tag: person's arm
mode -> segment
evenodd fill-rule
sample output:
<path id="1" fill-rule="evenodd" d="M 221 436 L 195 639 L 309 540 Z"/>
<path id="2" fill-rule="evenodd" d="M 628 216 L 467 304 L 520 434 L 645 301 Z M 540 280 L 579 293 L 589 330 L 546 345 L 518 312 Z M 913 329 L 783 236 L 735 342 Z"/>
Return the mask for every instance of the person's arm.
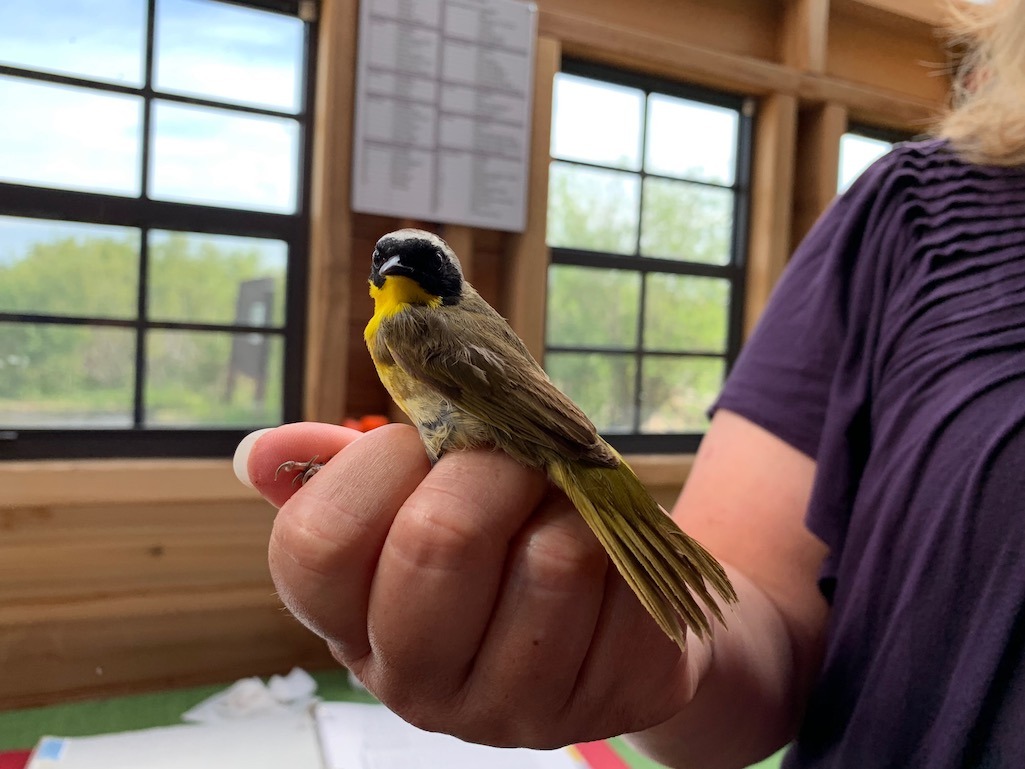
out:
<path id="1" fill-rule="evenodd" d="M 744 766 L 748 758 L 766 753 L 790 735 L 809 668 L 824 612 L 813 589 L 821 546 L 799 526 L 812 470 L 810 461 L 741 418 L 720 411 L 713 423 L 679 509 L 682 524 L 716 553 L 733 558 L 741 598 L 725 629 L 716 629 L 712 655 L 694 643 L 685 654 L 662 633 L 615 570 L 575 509 L 535 471 L 526 470 L 500 452 L 453 452 L 431 469 L 414 430 L 397 425 L 362 436 L 331 426 L 289 425 L 260 436 L 245 463 L 250 479 L 279 509 L 270 546 L 270 567 L 282 600 L 302 622 L 326 639 L 333 653 L 387 705 L 413 724 L 481 743 L 548 748 L 642 730 L 633 740 L 671 764 L 686 766 L 692 756 L 703 766 Z M 297 494 L 287 478 L 272 479 L 281 461 L 315 455 L 334 458 Z"/>
<path id="2" fill-rule="evenodd" d="M 702 668 L 696 697 L 675 717 L 653 729 L 629 737 L 638 748 L 669 766 L 710 768 L 747 766 L 781 747 L 793 737 L 810 686 L 817 670 L 827 607 L 816 585 L 826 547 L 806 529 L 803 522 L 816 466 L 810 458 L 738 414 L 723 410 L 718 411 L 699 451 L 691 474 L 673 512 L 681 527 L 705 545 L 726 566 L 740 597 L 734 616 L 727 613 L 727 628 L 717 627 L 711 648 L 693 647 L 691 664 Z"/>

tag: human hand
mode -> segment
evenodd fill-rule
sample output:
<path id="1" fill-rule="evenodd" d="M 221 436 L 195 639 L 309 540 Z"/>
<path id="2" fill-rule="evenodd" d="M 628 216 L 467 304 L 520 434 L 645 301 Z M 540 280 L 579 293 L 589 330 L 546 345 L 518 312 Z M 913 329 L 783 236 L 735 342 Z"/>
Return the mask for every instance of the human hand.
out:
<path id="1" fill-rule="evenodd" d="M 252 485 L 279 509 L 270 542 L 269 563 L 280 598 L 299 620 L 326 640 L 334 656 L 395 712 L 417 726 L 488 744 L 549 748 L 648 728 L 675 715 L 693 696 L 708 654 L 693 642 L 686 655 L 653 623 L 572 505 L 540 472 L 526 469 L 499 451 L 452 452 L 431 468 L 415 429 L 395 424 L 363 434 L 340 427 L 308 423 L 282 426 L 259 436 L 242 462 Z M 302 488 L 293 487 L 291 476 L 273 477 L 281 462 L 316 457 L 327 464 Z"/>

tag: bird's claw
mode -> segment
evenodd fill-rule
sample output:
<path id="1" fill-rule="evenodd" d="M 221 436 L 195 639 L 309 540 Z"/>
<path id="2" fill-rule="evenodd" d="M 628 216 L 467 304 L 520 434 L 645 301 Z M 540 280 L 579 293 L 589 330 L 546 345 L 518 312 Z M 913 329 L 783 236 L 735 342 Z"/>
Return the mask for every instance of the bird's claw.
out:
<path id="1" fill-rule="evenodd" d="M 298 470 L 299 472 L 293 477 L 292 484 L 298 483 L 304 485 L 323 467 L 323 463 L 315 463 L 319 456 L 315 456 L 309 460 L 304 462 L 293 460 L 285 461 L 276 469 L 274 478 L 276 481 L 281 473 L 289 473 Z"/>

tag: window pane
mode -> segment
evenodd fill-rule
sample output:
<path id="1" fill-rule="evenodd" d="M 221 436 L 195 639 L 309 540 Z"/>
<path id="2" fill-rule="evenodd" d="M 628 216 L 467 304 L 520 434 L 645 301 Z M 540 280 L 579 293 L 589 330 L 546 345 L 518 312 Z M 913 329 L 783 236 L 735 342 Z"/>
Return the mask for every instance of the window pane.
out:
<path id="1" fill-rule="evenodd" d="M 281 336 L 255 333 L 241 334 L 154 330 L 147 334 L 146 409 L 145 422 L 148 427 L 220 426 L 254 426 L 279 424 L 282 419 L 281 401 L 282 397 L 283 350 Z"/>
<path id="2" fill-rule="evenodd" d="M 651 94 L 648 100 L 648 130 L 645 168 L 646 172 L 683 178 L 732 185 L 735 176 L 736 150 L 739 117 L 737 111 L 659 94 Z"/>
<path id="3" fill-rule="evenodd" d="M 179 232 L 151 231 L 149 241 L 149 291 L 148 314 L 153 320 L 263 326 L 282 326 L 284 321 L 284 290 L 288 245 L 283 241 Z"/>
<path id="4" fill-rule="evenodd" d="M 840 146 L 838 192 L 843 192 L 855 181 L 868 166 L 891 150 L 893 145 L 887 142 L 852 133 L 846 133 L 841 137 Z"/>
<path id="5" fill-rule="evenodd" d="M 124 428 L 132 425 L 134 383 L 135 333 L 130 329 L 44 324 L 0 323 L 0 428 Z"/>
<path id="6" fill-rule="evenodd" d="M 550 165 L 547 236 L 548 245 L 616 253 L 635 253 L 636 249 L 640 196 L 640 177 L 634 174 L 594 169 L 554 162 Z"/>
<path id="7" fill-rule="evenodd" d="M 640 90 L 561 73 L 556 75 L 554 86 L 551 153 L 554 157 L 616 167 L 635 171 L 640 170 L 640 162 L 644 93 Z"/>
<path id="8" fill-rule="evenodd" d="M 0 4 L 0 63 L 20 67 L 140 87 L 143 82 L 146 18 L 146 2 L 142 0 L 32 0 L 28 2 L 9 0 Z"/>
<path id="9" fill-rule="evenodd" d="M 290 119 L 246 115 L 220 110 L 155 101 L 153 107 L 153 149 L 151 167 L 150 195 L 155 198 L 174 201 L 243 208 L 280 213 L 293 213 L 297 208 L 298 123 Z"/>
<path id="10" fill-rule="evenodd" d="M 139 231 L 132 228 L 0 216 L 0 312 L 64 315 L 115 318 L 130 318 L 136 316 L 138 299 Z"/>
<path id="11" fill-rule="evenodd" d="M 549 270 L 547 308 L 547 344 L 551 346 L 566 346 L 636 348 L 640 310 L 640 273 L 625 270 L 603 269 L 552 264 Z"/>
<path id="12" fill-rule="evenodd" d="M 155 87 L 159 90 L 298 113 L 302 103 L 303 22 L 294 17 L 207 0 L 158 0 L 155 33 Z"/>
<path id="13" fill-rule="evenodd" d="M 5 117 L 0 122 L 0 181 L 66 189 L 137 196 L 140 188 L 142 98 L 0 76 L 0 113 Z"/>
<path id="14" fill-rule="evenodd" d="M 641 255 L 710 264 L 724 265 L 730 263 L 733 226 L 734 194 L 731 190 L 684 182 L 648 177 L 644 182 L 641 247 Z"/>
<path id="15" fill-rule="evenodd" d="M 722 279 L 660 273 L 650 273 L 647 278 L 644 330 L 644 346 L 646 350 L 674 351 L 725 352 L 727 338 L 730 282 Z"/>
<path id="16" fill-rule="evenodd" d="M 545 360 L 546 369 L 553 382 L 579 406 L 594 423 L 600 432 L 628 433 L 633 430 L 634 416 L 636 360 L 632 355 L 585 353 L 548 353 Z"/>
<path id="17" fill-rule="evenodd" d="M 725 372 L 725 361 L 720 358 L 682 358 L 648 356 L 643 360 L 642 377 L 642 400 L 641 431 L 645 433 L 695 433 L 707 430 L 708 422 L 705 412 L 712 404 L 722 385 Z"/>

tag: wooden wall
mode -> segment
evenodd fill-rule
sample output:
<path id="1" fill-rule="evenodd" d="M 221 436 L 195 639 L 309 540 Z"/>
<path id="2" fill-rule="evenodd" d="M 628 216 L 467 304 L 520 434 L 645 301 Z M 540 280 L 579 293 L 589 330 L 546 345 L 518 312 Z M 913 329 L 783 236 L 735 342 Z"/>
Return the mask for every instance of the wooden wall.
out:
<path id="1" fill-rule="evenodd" d="M 267 572 L 265 550 L 274 511 L 235 481 L 228 461 L 0 462 L 0 708 L 284 671 L 295 663 L 314 668 L 331 664 L 320 643 L 280 609 Z M 528 229 L 517 236 L 465 228 L 440 229 L 457 247 L 475 284 L 510 320 L 535 352 L 542 348 L 547 254 L 544 243 L 551 81 L 564 54 L 750 95 L 757 114 L 746 326 L 753 325 L 794 244 L 834 196 L 839 140 L 849 121 L 919 133 L 943 105 L 946 91 L 945 58 L 935 30 L 942 20 L 938 0 L 540 0 Z M 306 417 L 326 421 L 389 409 L 388 400 L 373 373 L 360 336 L 371 306 L 365 292 L 368 259 L 377 236 L 407 222 L 352 214 L 349 208 L 349 167 L 357 0 L 322 0 L 315 126 Z M 664 503 L 671 504 L 689 468 L 689 457 L 637 457 L 635 467 Z"/>
<path id="2" fill-rule="evenodd" d="M 280 609 L 266 567 L 266 547 L 274 510 L 235 480 L 227 461 L 203 460 L 168 462 L 149 460 L 129 462 L 97 461 L 0 464 L 0 703 L 6 708 L 92 695 L 211 681 L 228 681 L 257 672 L 287 671 L 293 663 L 319 668 L 331 663 L 320 643 Z"/>

